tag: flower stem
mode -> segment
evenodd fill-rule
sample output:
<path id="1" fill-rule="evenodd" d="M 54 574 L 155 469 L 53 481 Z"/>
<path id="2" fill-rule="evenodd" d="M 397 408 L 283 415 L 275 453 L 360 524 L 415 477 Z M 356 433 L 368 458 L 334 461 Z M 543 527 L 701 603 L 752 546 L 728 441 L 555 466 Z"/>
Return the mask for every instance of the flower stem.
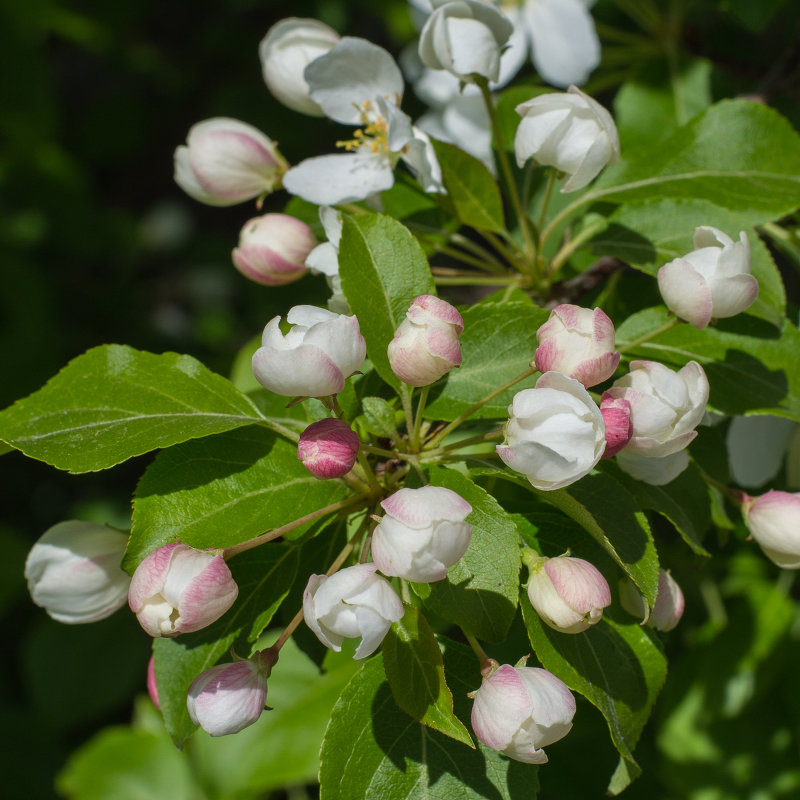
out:
<path id="1" fill-rule="evenodd" d="M 499 430 L 477 435 L 431 450 L 425 450 L 421 461 L 426 462 L 430 460 L 435 460 L 437 456 L 446 455 L 465 447 L 502 438 L 502 431 Z"/>
<path id="2" fill-rule="evenodd" d="M 420 448 L 420 433 L 424 411 L 430 389 L 430 385 L 422 387 L 419 397 L 416 414 L 414 422 L 413 434 L 410 438 L 414 452 L 418 452 Z"/>
<path id="3" fill-rule="evenodd" d="M 407 433 L 409 440 L 409 446 L 413 447 L 411 440 L 414 424 L 414 418 L 411 400 L 411 389 L 406 383 L 401 383 L 399 393 L 404 413 Z"/>
<path id="4" fill-rule="evenodd" d="M 681 322 L 677 317 L 672 317 L 665 323 L 659 327 L 643 335 L 631 342 L 625 343 L 618 347 L 618 350 L 621 354 L 627 352 L 650 340 L 674 327 Z"/>

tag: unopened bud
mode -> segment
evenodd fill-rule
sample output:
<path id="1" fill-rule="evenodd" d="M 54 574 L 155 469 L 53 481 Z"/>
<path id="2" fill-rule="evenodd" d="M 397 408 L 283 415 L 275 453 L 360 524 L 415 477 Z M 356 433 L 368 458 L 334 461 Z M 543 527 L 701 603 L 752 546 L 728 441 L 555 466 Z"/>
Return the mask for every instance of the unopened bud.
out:
<path id="1" fill-rule="evenodd" d="M 344 421 L 334 418 L 326 418 L 308 426 L 300 437 L 297 450 L 298 457 L 311 474 L 320 479 L 328 479 L 342 477 L 352 469 L 358 455 L 360 444 L 359 437 Z"/>

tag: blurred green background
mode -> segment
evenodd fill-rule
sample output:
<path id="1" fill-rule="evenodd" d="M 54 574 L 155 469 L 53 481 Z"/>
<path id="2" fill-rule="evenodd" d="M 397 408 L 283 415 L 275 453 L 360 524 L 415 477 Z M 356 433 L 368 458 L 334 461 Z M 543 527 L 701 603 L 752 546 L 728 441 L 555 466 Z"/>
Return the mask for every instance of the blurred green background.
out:
<path id="1" fill-rule="evenodd" d="M 276 103 L 260 76 L 257 45 L 270 25 L 284 16 L 314 16 L 346 34 L 365 36 L 396 54 L 414 35 L 405 0 L 340 0 L 276 2 L 265 0 L 116 0 L 8 0 L 0 6 L 0 233 L 3 281 L 0 296 L 1 407 L 35 390 L 69 360 L 95 344 L 118 342 L 149 350 L 187 352 L 226 375 L 235 354 L 271 318 L 298 302 L 324 303 L 328 293 L 321 277 L 278 290 L 252 285 L 230 265 L 230 251 L 253 206 L 210 209 L 187 198 L 172 181 L 172 154 L 194 121 L 228 115 L 251 123 L 278 141 L 289 161 L 329 151 L 339 132 L 331 123 L 299 116 Z M 668 640 L 671 675 L 638 751 L 645 774 L 625 796 L 707 800 L 800 797 L 799 695 L 793 683 L 800 652 L 797 604 L 791 601 L 791 582 L 762 558 L 745 554 L 703 568 L 681 546 L 659 541 L 687 593 L 687 619 Z M 0 670 L 0 795 L 6 800 L 55 798 L 54 781 L 69 755 L 107 725 L 127 725 L 134 715 L 134 697 L 144 690 L 149 641 L 124 611 L 92 626 L 57 625 L 29 601 L 22 574 L 27 549 L 46 528 L 65 518 L 85 518 L 127 527 L 131 496 L 147 456 L 98 475 L 68 476 L 14 453 L 1 456 L 3 511 L 0 523 L 0 607 L 4 632 Z M 73 761 L 61 788 L 77 798 L 241 799 L 315 796 L 302 786 L 316 774 L 314 759 L 324 721 L 310 711 L 332 701 L 354 667 L 347 659 L 333 659 L 324 680 L 297 650 L 292 686 L 269 688 L 294 703 L 267 731 L 266 715 L 255 729 L 211 747 L 202 739 L 182 756 L 165 739 L 150 703 L 141 697 L 135 709 L 136 728 L 114 728 Z M 687 21 L 679 37 L 686 52 L 712 59 L 714 97 L 751 93 L 766 97 L 798 126 L 800 117 L 800 11 L 795 0 L 698 2 L 662 3 L 666 15 L 683 10 Z M 561 765 L 541 774 L 543 798 L 600 797 L 616 760 L 599 714 L 582 702 L 580 724 L 553 755 Z M 614 87 L 634 70 L 652 70 L 654 63 L 614 63 L 597 75 L 597 87 L 610 105 Z M 622 3 L 600 0 L 595 14 L 607 24 L 631 25 Z M 108 774 L 139 763 L 141 784 L 115 785 Z M 281 210 L 286 196 L 269 197 L 264 210 Z M 790 264 L 785 274 L 790 288 L 797 286 Z M 234 780 L 233 759 L 244 765 Z M 408 110 L 423 111 L 409 96 Z"/>

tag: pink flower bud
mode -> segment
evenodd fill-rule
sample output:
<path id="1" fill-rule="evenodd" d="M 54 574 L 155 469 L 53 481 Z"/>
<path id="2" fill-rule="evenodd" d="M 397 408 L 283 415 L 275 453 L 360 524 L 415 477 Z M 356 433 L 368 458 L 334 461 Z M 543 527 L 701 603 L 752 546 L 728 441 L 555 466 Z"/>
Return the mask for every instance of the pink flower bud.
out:
<path id="1" fill-rule="evenodd" d="M 380 504 L 387 513 L 372 533 L 372 557 L 379 570 L 389 576 L 396 576 L 419 583 L 439 581 L 447 577 L 447 570 L 463 556 L 469 545 L 472 533 L 472 525 L 464 521 L 473 508 L 456 493 L 443 487 L 426 486 L 417 489 L 403 488 L 391 495 Z"/>
<path id="2" fill-rule="evenodd" d="M 605 425 L 606 447 L 602 459 L 608 459 L 615 455 L 627 445 L 633 434 L 633 425 L 631 421 L 631 404 L 623 398 L 615 398 L 607 393 L 604 393 L 601 400 L 600 409 Z"/>
<path id="3" fill-rule="evenodd" d="M 683 615 L 685 603 L 683 593 L 675 579 L 666 570 L 660 569 L 655 603 L 645 624 L 649 627 L 665 632 L 670 631 L 676 627 Z M 643 620 L 647 612 L 645 602 L 638 590 L 630 580 L 620 580 L 619 587 L 620 602 L 625 611 Z"/>
<path id="4" fill-rule="evenodd" d="M 246 123 L 231 118 L 212 118 L 196 124 L 189 131 L 187 145 L 176 148 L 174 159 L 174 179 L 185 192 L 198 201 L 214 206 L 227 206 L 236 204 L 272 191 L 277 187 L 288 165 L 272 141 L 259 130 Z"/>
<path id="5" fill-rule="evenodd" d="M 406 315 L 406 319 L 401 323 L 388 347 L 388 356 L 392 370 L 405 383 L 412 386 L 427 386 L 440 378 L 461 362 L 461 352 L 458 338 L 463 331 L 464 326 L 462 317 L 452 305 L 432 295 L 421 295 L 413 301 Z"/>
<path id="6" fill-rule="evenodd" d="M 272 286 L 288 284 L 302 277 L 306 272 L 305 260 L 317 243 L 309 226 L 300 220 L 286 214 L 267 214 L 248 221 L 241 230 L 238 247 L 232 251 L 232 260 L 238 270 L 247 277 L 259 283 Z"/>
<path id="7" fill-rule="evenodd" d="M 659 288 L 665 303 L 671 311 L 697 328 L 705 328 L 712 319 L 731 317 L 746 309 L 756 300 L 759 290 L 758 281 L 751 274 L 751 256 L 748 238 L 744 232 L 740 232 L 740 239 L 736 243 L 726 234 L 718 229 L 708 226 L 701 226 L 695 229 L 694 240 L 695 250 L 666 264 L 659 269 L 657 277 Z"/>
<path id="8" fill-rule="evenodd" d="M 366 355 L 366 345 L 356 317 L 341 315 L 313 306 L 302 305 L 293 307 L 287 315 L 287 321 L 294 326 L 284 335 L 280 328 L 280 317 L 273 318 L 264 329 L 261 346 L 253 356 L 252 365 L 255 377 L 264 387 L 280 395 L 291 397 L 297 396 L 320 397 L 338 393 L 344 388 L 345 379 L 359 369 Z"/>
<path id="9" fill-rule="evenodd" d="M 224 614 L 233 605 L 238 593 L 238 588 L 224 559 L 212 552 L 197 550 L 184 544 L 177 543 L 161 547 L 149 554 L 138 566 L 131 581 L 129 593 L 129 604 L 145 631 L 153 637 L 171 637 L 198 630 L 211 624 Z"/>
<path id="10" fill-rule="evenodd" d="M 562 739 L 571 729 L 576 706 L 573 695 L 562 681 L 544 669 L 528 667 L 513 667 L 507 664 L 501 666 L 484 679 L 482 686 L 475 693 L 471 719 L 473 730 L 481 742 L 511 758 L 525 763 L 542 764 L 547 763 L 548 757 L 542 748 Z"/>
<path id="11" fill-rule="evenodd" d="M 753 537 L 770 560 L 780 567 L 787 569 L 800 569 L 800 495 L 774 490 L 754 499 L 749 498 L 743 507 L 746 522 Z"/>
<path id="12" fill-rule="evenodd" d="M 267 695 L 267 681 L 275 658 L 266 651 L 261 651 L 250 659 L 215 666 L 201 673 L 189 687 L 187 699 L 187 707 L 191 720 L 213 737 L 236 733 L 256 722 L 264 709 Z"/>
<path id="13" fill-rule="evenodd" d="M 45 609 L 50 616 L 60 622 L 72 624 L 93 622 L 107 617 L 123 605 L 128 592 L 130 578 L 119 566 L 127 544 L 126 535 L 101 524 L 72 520 L 57 524 L 46 531 L 31 549 L 25 564 L 25 575 L 33 602 Z"/>
<path id="14" fill-rule="evenodd" d="M 147 679 L 146 683 L 149 696 L 156 708 L 160 711 L 161 709 L 156 680 L 154 662 L 154 658 L 152 655 L 148 661 L 147 672 Z"/>
<path id="15" fill-rule="evenodd" d="M 331 576 L 311 575 L 304 593 L 303 608 L 305 621 L 323 645 L 339 653 L 343 639 L 361 637 L 361 641 L 354 655 L 355 659 L 365 658 L 375 651 L 393 623 L 403 617 L 404 612 L 403 603 L 388 581 L 376 574 L 377 565 L 368 563 L 355 565 L 338 571 Z"/>
<path id="16" fill-rule="evenodd" d="M 530 566 L 530 575 L 527 591 L 532 606 L 547 625 L 563 633 L 581 633 L 601 620 L 603 609 L 612 602 L 608 584 L 597 568 L 583 559 L 571 557 L 542 558 L 533 561 Z"/>
<path id="17" fill-rule="evenodd" d="M 348 473 L 356 461 L 360 445 L 359 437 L 344 421 L 334 418 L 327 418 L 311 424 L 305 430 L 300 437 L 297 450 L 298 457 L 311 474 L 320 479 L 338 478 Z"/>
<path id="18" fill-rule="evenodd" d="M 540 372 L 557 371 L 577 380 L 587 387 L 600 383 L 612 376 L 620 360 L 620 353 L 615 351 L 615 330 L 610 318 L 599 308 L 589 309 L 574 305 L 562 304 L 552 309 L 549 320 L 537 330 L 538 347 L 535 354 L 535 365 Z"/>

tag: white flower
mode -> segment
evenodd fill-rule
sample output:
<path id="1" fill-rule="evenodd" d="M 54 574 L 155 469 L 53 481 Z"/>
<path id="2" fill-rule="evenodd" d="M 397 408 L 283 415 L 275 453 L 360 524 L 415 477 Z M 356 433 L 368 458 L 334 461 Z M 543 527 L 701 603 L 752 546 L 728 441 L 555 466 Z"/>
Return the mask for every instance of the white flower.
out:
<path id="1" fill-rule="evenodd" d="M 312 61 L 328 52 L 339 40 L 338 33 L 317 19 L 287 18 L 273 24 L 260 44 L 259 53 L 265 82 L 270 91 L 281 103 L 298 112 L 314 116 L 324 116 L 324 111 L 309 96 L 309 87 L 304 77 L 304 70 Z"/>
<path id="2" fill-rule="evenodd" d="M 785 569 L 800 569 L 800 494 L 793 494 L 781 491 L 770 491 L 756 498 L 748 498 L 743 507 L 746 523 L 753 537 L 771 561 Z"/>
<path id="3" fill-rule="evenodd" d="M 272 191 L 279 185 L 281 177 L 288 166 L 272 141 L 260 131 L 249 124 L 230 118 L 212 118 L 193 125 L 188 134 L 186 146 L 179 146 L 174 153 L 174 179 L 185 192 L 198 201 L 215 206 L 233 205 Z"/>
<path id="4" fill-rule="evenodd" d="M 338 252 L 341 239 L 343 224 L 341 212 L 329 206 L 321 206 L 319 210 L 319 217 L 328 240 L 316 246 L 308 255 L 305 264 L 314 273 L 320 273 L 324 275 L 332 294 L 327 304 L 330 311 L 341 314 L 351 314 L 351 310 L 342 291 L 338 260 Z"/>
<path id="5" fill-rule="evenodd" d="M 48 529 L 33 546 L 26 559 L 25 574 L 29 591 L 35 604 L 44 608 L 51 617 L 60 622 L 72 624 L 93 622 L 107 617 L 123 605 L 127 597 L 130 578 L 119 566 L 127 544 L 127 536 L 103 525 L 75 520 L 60 523 Z"/>
<path id="6" fill-rule="evenodd" d="M 695 229 L 694 240 L 695 250 L 664 265 L 658 271 L 658 285 L 665 303 L 671 311 L 697 328 L 705 328 L 712 319 L 731 317 L 749 307 L 757 298 L 759 287 L 757 280 L 751 275 L 751 256 L 748 238 L 744 232 L 740 232 L 740 239 L 736 243 L 724 232 L 709 226 L 702 226 Z"/>
<path id="7" fill-rule="evenodd" d="M 512 33 L 513 26 L 503 13 L 491 5 L 479 0 L 454 0 L 442 3 L 437 0 L 433 3 L 434 10 L 422 29 L 419 42 L 419 54 L 422 61 L 428 67 L 447 71 L 466 82 L 473 82 L 477 75 L 491 81 L 497 81 L 500 71 L 500 58 L 503 47 Z"/>
<path id="8" fill-rule="evenodd" d="M 386 513 L 372 534 L 372 557 L 379 570 L 385 574 L 420 583 L 427 583 L 444 579 L 448 569 L 464 555 L 470 543 L 473 526 L 464 520 L 472 512 L 472 507 L 456 493 L 443 487 L 427 486 L 416 489 L 402 488 L 380 503 Z"/>
<path id="9" fill-rule="evenodd" d="M 376 574 L 377 566 L 373 564 L 359 564 L 339 571 L 328 577 L 324 575 L 311 575 L 303 596 L 304 619 L 320 641 L 327 647 L 338 652 L 344 639 L 362 637 L 354 656 L 357 659 L 365 658 L 375 651 L 393 623 L 401 619 L 404 613 L 402 601 L 388 582 Z"/>
<path id="10" fill-rule="evenodd" d="M 575 86 L 570 86 L 567 93 L 542 94 L 516 107 L 516 111 L 522 118 L 516 132 L 515 147 L 517 163 L 521 167 L 532 157 L 541 165 L 552 166 L 570 176 L 560 191 L 569 192 L 582 188 L 592 181 L 606 165 L 617 163 L 620 155 L 619 137 L 613 119 L 606 109 Z"/>
<path id="11" fill-rule="evenodd" d="M 343 389 L 345 379 L 358 370 L 366 356 L 366 345 L 356 317 L 339 315 L 316 306 L 294 306 L 287 315 L 287 321 L 293 326 L 285 336 L 280 329 L 280 317 L 273 318 L 265 327 L 262 338 L 262 345 L 253 356 L 252 365 L 255 377 L 264 387 L 280 395 L 287 396 L 321 397 L 338 393 Z"/>
<path id="12" fill-rule="evenodd" d="M 547 372 L 539 378 L 534 389 L 526 389 L 516 394 L 509 409 L 510 418 L 506 427 L 506 443 L 496 447 L 498 455 L 509 467 L 525 475 L 534 487 L 543 490 L 553 490 L 569 485 L 589 473 L 601 458 L 605 447 L 605 428 L 602 414 L 582 384 L 557 372 Z"/>
<path id="13" fill-rule="evenodd" d="M 413 127 L 409 118 L 399 107 L 404 86 L 401 72 L 388 51 L 362 39 L 345 36 L 335 47 L 309 64 L 304 73 L 310 89 L 310 96 L 332 120 L 351 125 L 360 125 L 352 139 L 336 143 L 347 152 L 307 159 L 288 171 L 282 182 L 287 191 L 315 204 L 326 205 L 357 201 L 390 188 L 394 181 L 393 170 L 399 160 L 403 160 L 412 170 L 425 191 L 442 191 L 441 172 L 428 137 Z"/>
<path id="14" fill-rule="evenodd" d="M 232 606 L 238 594 L 238 588 L 224 559 L 212 552 L 194 549 L 184 544 L 177 543 L 161 547 L 152 552 L 139 564 L 131 580 L 128 599 L 130 607 L 147 633 L 154 637 L 172 637 L 204 628 L 218 619 Z"/>
<path id="15" fill-rule="evenodd" d="M 564 683 L 550 672 L 539 668 L 506 666 L 501 666 L 487 677 L 475 694 L 471 718 L 473 730 L 481 742 L 511 758 L 525 763 L 542 764 L 547 763 L 548 757 L 542 748 L 562 739 L 571 730 L 573 717 L 576 709 L 574 697 Z"/>
<path id="16" fill-rule="evenodd" d="M 659 569 L 658 587 L 655 602 L 646 624 L 650 627 L 663 632 L 667 632 L 675 628 L 683 615 L 685 603 L 684 596 L 679 585 L 671 575 L 663 569 Z M 634 616 L 644 619 L 647 611 L 645 601 L 633 583 L 629 579 L 624 579 L 619 582 L 619 590 L 620 602 L 624 609 Z"/>

